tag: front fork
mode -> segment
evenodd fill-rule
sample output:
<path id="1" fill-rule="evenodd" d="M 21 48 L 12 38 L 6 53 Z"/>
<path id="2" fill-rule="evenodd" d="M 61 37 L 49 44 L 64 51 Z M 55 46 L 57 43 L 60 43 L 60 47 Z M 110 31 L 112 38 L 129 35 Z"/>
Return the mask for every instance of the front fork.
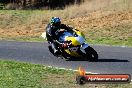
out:
<path id="1" fill-rule="evenodd" d="M 88 47 L 89 47 L 89 45 L 85 43 L 83 43 L 80 48 L 80 49 L 84 54 L 88 53 L 84 50 Z"/>

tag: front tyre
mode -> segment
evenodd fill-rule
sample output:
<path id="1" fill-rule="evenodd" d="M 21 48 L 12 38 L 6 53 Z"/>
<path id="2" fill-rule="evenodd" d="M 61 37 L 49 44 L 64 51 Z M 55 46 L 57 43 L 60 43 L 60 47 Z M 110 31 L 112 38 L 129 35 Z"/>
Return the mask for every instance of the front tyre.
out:
<path id="1" fill-rule="evenodd" d="M 67 56 L 69 55 L 63 52 L 58 55 L 54 54 L 54 52 L 51 46 L 49 44 L 48 48 L 51 53 L 55 56 L 59 58 L 63 59 L 67 61 L 68 60 L 70 60 L 70 56 Z"/>
<path id="2" fill-rule="evenodd" d="M 48 48 L 50 52 L 54 55 L 54 52 L 51 46 L 49 44 Z"/>
<path id="3" fill-rule="evenodd" d="M 85 50 L 87 58 L 90 62 L 94 62 L 98 61 L 98 55 L 96 51 L 91 47 L 90 46 L 85 49 Z"/>

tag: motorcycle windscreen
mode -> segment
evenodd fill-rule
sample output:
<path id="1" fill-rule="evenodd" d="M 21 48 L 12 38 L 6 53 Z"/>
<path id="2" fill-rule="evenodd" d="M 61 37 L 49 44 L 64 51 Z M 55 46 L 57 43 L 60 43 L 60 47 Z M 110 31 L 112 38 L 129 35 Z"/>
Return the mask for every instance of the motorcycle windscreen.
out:
<path id="1" fill-rule="evenodd" d="M 60 34 L 59 41 L 62 42 L 66 41 L 66 36 L 73 36 L 73 34 L 69 32 L 62 32 L 64 33 Z"/>
<path id="2" fill-rule="evenodd" d="M 82 33 L 78 32 L 77 31 L 77 35 L 76 35 L 71 32 L 62 32 L 64 33 L 60 34 L 59 41 L 62 42 L 69 40 L 71 40 L 73 44 L 79 45 L 84 43 L 85 41 L 85 37 L 80 34 Z"/>

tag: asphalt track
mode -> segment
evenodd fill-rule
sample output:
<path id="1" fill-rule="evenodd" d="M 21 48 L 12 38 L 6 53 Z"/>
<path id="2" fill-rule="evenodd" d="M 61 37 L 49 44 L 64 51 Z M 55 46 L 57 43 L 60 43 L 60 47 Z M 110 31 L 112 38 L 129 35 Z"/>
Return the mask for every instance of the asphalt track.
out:
<path id="1" fill-rule="evenodd" d="M 37 64 L 42 64 L 48 66 L 52 66 L 64 68 L 70 69 L 77 70 L 79 66 L 81 66 L 89 72 L 98 73 L 111 74 L 109 73 L 120 74 L 128 74 L 132 75 L 132 48 L 124 47 L 119 47 L 113 46 L 115 47 L 109 46 L 103 46 L 99 45 L 91 46 L 98 52 L 99 56 L 99 61 L 97 62 L 91 62 L 78 60 L 74 61 L 65 61 L 65 60 L 54 57 L 48 50 L 47 45 L 48 47 L 48 44 L 44 42 L 39 43 L 37 42 L 24 42 L 6 41 L 0 41 L 0 59 L 13 60 L 27 62 L 29 62 Z"/>

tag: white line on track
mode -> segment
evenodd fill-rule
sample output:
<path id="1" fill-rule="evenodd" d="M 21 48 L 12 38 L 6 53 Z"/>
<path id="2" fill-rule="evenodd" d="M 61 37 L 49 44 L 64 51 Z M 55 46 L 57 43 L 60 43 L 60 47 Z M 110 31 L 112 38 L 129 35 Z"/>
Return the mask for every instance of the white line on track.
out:
<path id="1" fill-rule="evenodd" d="M 54 66 L 49 66 L 47 67 L 58 69 L 66 70 L 73 71 L 77 72 L 78 70 L 69 69 L 65 68 L 53 67 Z M 95 74 L 99 74 L 99 73 L 87 72 L 85 73 Z"/>

